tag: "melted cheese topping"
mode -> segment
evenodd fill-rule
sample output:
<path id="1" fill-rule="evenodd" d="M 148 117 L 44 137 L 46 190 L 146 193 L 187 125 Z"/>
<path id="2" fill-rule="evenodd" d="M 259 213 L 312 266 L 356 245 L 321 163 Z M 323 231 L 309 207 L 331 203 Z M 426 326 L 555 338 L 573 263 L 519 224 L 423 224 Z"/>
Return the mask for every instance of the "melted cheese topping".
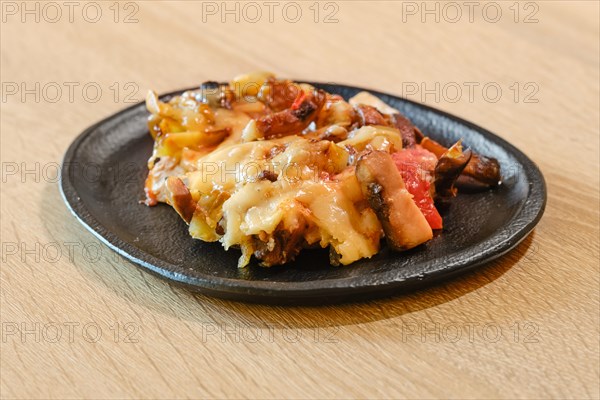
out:
<path id="1" fill-rule="evenodd" d="M 279 139 L 244 143 L 217 150 L 198 160 L 197 171 L 187 174 L 187 184 L 195 200 L 202 202 L 202 198 L 208 194 L 220 193 L 227 198 L 211 217 L 206 217 L 212 212 L 198 213 L 194 218 L 203 219 L 207 225 L 192 222 L 190 232 L 194 237 L 205 240 L 213 240 L 218 236 L 215 229 L 222 217 L 225 223 L 224 234 L 220 239 L 225 248 L 249 243 L 248 237 L 258 235 L 272 235 L 276 229 L 292 225 L 301 217 L 306 218 L 305 237 L 308 246 L 317 243 L 322 247 L 332 246 L 340 257 L 340 263 L 347 264 L 377 253 L 381 236 L 381 227 L 374 212 L 366 205 L 351 167 L 346 171 L 348 154 L 343 148 L 329 141 L 312 141 L 296 136 Z M 262 178 L 267 170 L 271 180 Z"/>
<path id="2" fill-rule="evenodd" d="M 288 261 L 303 247 L 330 247 L 332 263 L 347 264 L 378 253 L 383 232 L 381 223 L 367 201 L 355 173 L 355 155 L 365 150 L 382 150 L 392 153 L 402 149 L 402 139 L 397 129 L 381 126 L 365 126 L 354 130 L 355 114 L 351 104 L 359 102 L 372 104 L 386 114 L 395 111 L 371 95 L 362 93 L 348 103 L 338 97 L 328 97 L 323 108 L 310 125 L 296 135 L 265 141 L 256 124 L 257 118 L 273 112 L 262 101 L 237 98 L 225 108 L 215 106 L 224 98 L 202 98 L 201 92 L 187 92 L 164 104 L 152 93 L 148 94 L 147 105 L 152 115 L 149 121 L 149 129 L 155 139 L 154 153 L 149 162 L 149 173 L 146 183 L 149 205 L 158 201 L 169 202 L 165 180 L 175 175 L 183 181 L 192 199 L 197 205 L 189 224 L 190 234 L 195 238 L 207 241 L 220 241 L 226 249 L 239 246 L 243 252 L 238 266 L 247 265 L 253 253 L 263 260 L 279 256 L 265 265 L 271 265 Z M 258 77 L 266 82 L 270 74 Z M 242 83 L 253 79 L 241 77 Z M 327 137 L 334 141 L 317 139 Z"/>

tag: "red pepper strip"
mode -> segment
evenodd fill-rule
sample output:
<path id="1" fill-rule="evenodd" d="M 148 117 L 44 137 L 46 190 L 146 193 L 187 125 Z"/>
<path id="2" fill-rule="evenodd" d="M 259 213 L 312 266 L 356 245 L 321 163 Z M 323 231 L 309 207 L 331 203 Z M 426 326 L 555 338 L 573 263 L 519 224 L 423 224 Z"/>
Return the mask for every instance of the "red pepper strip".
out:
<path id="1" fill-rule="evenodd" d="M 435 206 L 429 192 L 430 184 L 424 177 L 425 171 L 430 171 L 434 168 L 436 161 L 435 155 L 418 147 L 415 148 L 405 149 L 392 155 L 404 181 L 406 188 L 411 195 L 432 229 L 443 229 L 443 220 Z"/>
<path id="2" fill-rule="evenodd" d="M 305 90 L 300 90 L 300 92 L 294 101 L 291 107 L 292 110 L 297 110 L 305 99 L 306 97 L 306 93 L 303 91 Z"/>

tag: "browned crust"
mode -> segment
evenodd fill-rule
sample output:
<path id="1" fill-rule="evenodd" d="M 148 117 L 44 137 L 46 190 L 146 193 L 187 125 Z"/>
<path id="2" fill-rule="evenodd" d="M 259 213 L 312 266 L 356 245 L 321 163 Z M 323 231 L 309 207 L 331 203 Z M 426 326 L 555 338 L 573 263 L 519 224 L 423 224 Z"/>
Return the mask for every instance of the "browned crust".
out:
<path id="1" fill-rule="evenodd" d="M 382 113 L 375 107 L 363 104 L 359 104 L 354 107 L 358 115 L 360 124 L 361 126 L 372 125 L 380 125 L 385 126 L 389 125 L 388 122 Z"/>
<path id="2" fill-rule="evenodd" d="M 325 92 L 321 90 L 313 90 L 312 94 L 307 96 L 299 105 L 297 108 L 289 108 L 272 114 L 266 115 L 256 120 L 256 124 L 257 128 L 263 135 L 267 139 L 295 134 L 302 132 L 316 117 L 323 106 L 325 101 Z"/>
<path id="3" fill-rule="evenodd" d="M 197 205 L 193 200 L 190 192 L 181 179 L 177 177 L 168 177 L 166 185 L 168 190 L 170 203 L 182 218 L 188 223 L 190 223 Z"/>

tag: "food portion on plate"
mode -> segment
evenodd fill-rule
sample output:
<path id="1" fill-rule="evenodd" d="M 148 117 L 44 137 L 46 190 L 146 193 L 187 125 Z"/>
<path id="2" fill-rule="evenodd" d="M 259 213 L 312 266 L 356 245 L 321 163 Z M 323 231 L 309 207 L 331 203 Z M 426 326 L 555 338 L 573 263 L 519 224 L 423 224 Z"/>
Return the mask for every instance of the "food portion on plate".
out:
<path id="1" fill-rule="evenodd" d="M 188 91 L 163 103 L 152 91 L 147 96 L 146 105 L 150 114 L 148 128 L 155 142 L 145 186 L 146 204 L 152 206 L 160 202 L 170 204 L 188 224 L 191 237 L 209 242 L 220 241 L 226 250 L 232 247 L 241 249 L 238 267 L 246 266 L 253 256 L 265 267 L 288 263 L 306 248 L 329 248 L 331 265 L 346 265 L 377 253 L 381 249 L 383 237 L 391 249 L 401 251 L 413 248 L 431 240 L 434 231 L 443 229 L 443 221 L 437 207 L 447 206 L 460 188 L 487 190 L 498 185 L 501 179 L 498 161 L 464 149 L 461 140 L 447 147 L 427 137 L 402 114 L 368 92 L 362 92 L 347 101 L 308 84 L 279 79 L 269 73 L 259 72 L 237 77 L 229 83 L 205 82 L 199 89 Z"/>

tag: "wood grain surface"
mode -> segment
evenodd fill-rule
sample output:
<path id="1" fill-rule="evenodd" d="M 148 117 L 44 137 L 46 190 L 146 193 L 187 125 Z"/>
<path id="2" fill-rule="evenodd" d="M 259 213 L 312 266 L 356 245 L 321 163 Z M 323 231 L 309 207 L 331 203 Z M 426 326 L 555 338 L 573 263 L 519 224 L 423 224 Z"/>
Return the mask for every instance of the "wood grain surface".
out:
<path id="1" fill-rule="evenodd" d="M 196 2 L 92 2 L 56 3 L 3 1 L 1 31 L 1 244 L 1 311 L 0 394 L 2 398 L 573 398 L 599 398 L 599 3 L 557 1 L 474 3 L 472 14 L 464 3 L 351 1 L 276 3 Z M 106 249 L 68 213 L 57 187 L 57 166 L 70 142 L 87 126 L 143 98 L 149 87 L 163 93 L 209 80 L 225 80 L 251 70 L 271 70 L 281 76 L 370 87 L 424 102 L 479 124 L 518 146 L 539 165 L 547 181 L 549 198 L 546 213 L 536 229 L 516 250 L 485 268 L 429 289 L 388 299 L 357 304 L 308 308 L 263 306 L 223 301 L 193 294 L 145 272 Z"/>

